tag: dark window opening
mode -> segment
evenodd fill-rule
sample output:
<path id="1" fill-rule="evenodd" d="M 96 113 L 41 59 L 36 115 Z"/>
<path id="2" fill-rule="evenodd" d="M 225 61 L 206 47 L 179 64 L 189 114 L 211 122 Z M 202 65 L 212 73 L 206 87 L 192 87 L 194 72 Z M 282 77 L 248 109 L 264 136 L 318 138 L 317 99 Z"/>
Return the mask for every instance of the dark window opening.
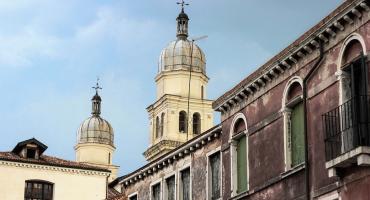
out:
<path id="1" fill-rule="evenodd" d="M 132 195 L 134 196 L 129 197 L 129 200 L 138 200 L 138 199 L 137 195 Z"/>
<path id="2" fill-rule="evenodd" d="M 191 191 L 190 190 L 190 180 L 191 182 L 190 175 L 190 168 L 184 169 L 186 170 L 181 171 L 181 180 L 180 197 L 181 200 L 190 200 Z"/>
<path id="3" fill-rule="evenodd" d="M 159 183 L 153 186 L 152 187 L 152 198 L 150 199 L 155 200 L 160 200 L 161 198 L 161 186 Z"/>
<path id="4" fill-rule="evenodd" d="M 182 133 L 187 133 L 187 115 L 185 111 L 181 111 L 179 114 L 179 132 Z"/>
<path id="5" fill-rule="evenodd" d="M 210 177 L 208 177 L 210 182 L 209 187 L 210 194 L 211 198 L 211 200 L 215 200 L 220 199 L 221 195 L 221 188 L 220 179 L 221 175 L 220 164 L 220 152 L 217 152 L 209 157 L 210 167 Z"/>
<path id="6" fill-rule="evenodd" d="M 27 149 L 27 158 L 37 159 L 36 158 L 36 149 Z"/>
<path id="7" fill-rule="evenodd" d="M 34 181 L 26 181 L 25 190 L 24 200 L 52 200 L 53 198 L 53 184 L 48 182 L 36 180 Z"/>
<path id="8" fill-rule="evenodd" d="M 201 132 L 201 118 L 199 113 L 194 113 L 193 116 L 193 134 L 200 134 Z"/>
<path id="9" fill-rule="evenodd" d="M 176 199 L 175 186 L 176 188 L 175 181 L 175 176 L 172 176 L 166 179 L 166 191 L 165 200 L 174 200 Z"/>

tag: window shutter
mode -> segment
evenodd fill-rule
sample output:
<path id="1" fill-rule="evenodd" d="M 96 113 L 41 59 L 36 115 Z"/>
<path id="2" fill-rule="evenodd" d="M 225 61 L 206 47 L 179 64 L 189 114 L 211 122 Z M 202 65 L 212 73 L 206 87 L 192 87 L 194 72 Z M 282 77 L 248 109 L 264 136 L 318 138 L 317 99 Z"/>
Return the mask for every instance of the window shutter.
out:
<path id="1" fill-rule="evenodd" d="M 243 136 L 238 140 L 237 145 L 237 193 L 239 193 L 247 190 L 247 186 L 248 182 L 247 177 L 247 166 L 246 147 L 246 136 Z"/>
<path id="2" fill-rule="evenodd" d="M 292 111 L 291 118 L 291 145 L 292 167 L 293 167 L 304 162 L 304 148 L 305 150 L 304 143 L 304 110 L 303 103 L 301 102 L 295 106 Z"/>

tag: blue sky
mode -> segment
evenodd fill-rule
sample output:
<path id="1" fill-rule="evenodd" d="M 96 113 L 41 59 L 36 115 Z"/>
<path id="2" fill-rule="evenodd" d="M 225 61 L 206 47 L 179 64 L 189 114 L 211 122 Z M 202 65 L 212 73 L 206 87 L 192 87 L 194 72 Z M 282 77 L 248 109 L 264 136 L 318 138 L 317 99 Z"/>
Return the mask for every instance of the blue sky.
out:
<path id="1" fill-rule="evenodd" d="M 34 137 L 48 145 L 47 154 L 67 159 L 74 160 L 74 146 L 76 142 L 76 131 L 82 121 L 90 116 L 90 99 L 94 93 L 91 87 L 95 84 L 96 76 L 100 77 L 102 88 L 101 95 L 103 99 L 102 116 L 111 123 L 115 131 L 115 144 L 117 148 L 113 163 L 121 166 L 120 175 L 125 174 L 146 163 L 142 154 L 148 146 L 148 118 L 145 108 L 155 100 L 155 89 L 154 78 L 156 74 L 158 58 L 161 50 L 175 37 L 176 24 L 175 19 L 180 10 L 173 0 L 94 0 L 10 0 L 0 0 L 0 84 L 1 88 L 0 109 L 0 122 L 1 130 L 0 151 L 10 151 L 17 142 Z M 211 79 L 208 86 L 208 98 L 215 99 L 226 91 L 289 44 L 340 4 L 342 0 L 323 1 L 319 0 L 265 0 L 201 0 L 188 2 L 192 4 L 185 9 L 190 18 L 190 35 L 195 36 L 208 35 L 208 39 L 197 42 L 206 54 L 208 75 Z"/>

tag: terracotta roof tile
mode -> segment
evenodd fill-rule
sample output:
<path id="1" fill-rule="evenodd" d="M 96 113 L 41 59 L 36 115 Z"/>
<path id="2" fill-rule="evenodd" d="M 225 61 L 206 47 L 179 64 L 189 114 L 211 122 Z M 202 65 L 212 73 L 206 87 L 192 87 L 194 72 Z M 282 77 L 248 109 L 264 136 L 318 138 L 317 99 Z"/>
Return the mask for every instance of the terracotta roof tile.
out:
<path id="1" fill-rule="evenodd" d="M 90 170 L 96 171 L 111 172 L 108 170 L 103 168 L 92 166 L 85 164 L 73 161 L 66 160 L 50 156 L 45 155 L 41 155 L 39 159 L 23 158 L 16 154 L 12 152 L 0 152 L 0 160 L 11 161 L 16 162 L 29 163 L 34 164 L 45 165 L 61 167 L 72 168 Z"/>

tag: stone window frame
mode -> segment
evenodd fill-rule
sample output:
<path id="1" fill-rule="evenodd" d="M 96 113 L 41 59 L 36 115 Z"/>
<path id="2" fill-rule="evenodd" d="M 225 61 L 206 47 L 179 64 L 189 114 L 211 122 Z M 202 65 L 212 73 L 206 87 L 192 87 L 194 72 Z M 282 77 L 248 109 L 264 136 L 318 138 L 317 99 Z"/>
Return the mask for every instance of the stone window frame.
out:
<path id="1" fill-rule="evenodd" d="M 328 193 L 317 198 L 317 200 L 340 200 L 342 199 L 341 196 L 340 196 L 338 191 L 334 191 L 329 193 Z"/>
<path id="2" fill-rule="evenodd" d="M 189 169 L 190 177 L 190 183 L 189 187 L 190 193 L 190 200 L 192 200 L 192 179 L 193 181 L 192 170 L 191 163 L 186 163 L 188 164 L 185 164 L 178 170 L 177 175 L 177 184 L 178 182 L 177 187 L 178 187 L 177 194 L 177 198 L 178 200 L 182 200 L 181 195 L 182 188 L 181 173 L 185 170 Z"/>
<path id="3" fill-rule="evenodd" d="M 237 113 L 234 117 L 231 124 L 230 129 L 229 137 L 230 153 L 230 165 L 231 189 L 231 195 L 232 197 L 237 195 L 238 180 L 237 175 L 237 163 L 237 156 L 236 143 L 240 137 L 245 136 L 246 138 L 246 153 L 247 173 L 247 191 L 249 190 L 250 182 L 249 176 L 250 172 L 249 165 L 249 150 L 248 152 L 249 147 L 248 142 L 249 144 L 248 127 L 247 120 L 245 115 L 242 113 Z M 241 118 L 245 124 L 245 131 L 242 133 L 234 136 L 234 129 L 236 124 Z"/>
<path id="4" fill-rule="evenodd" d="M 211 151 L 206 154 L 207 160 L 206 181 L 206 198 L 207 200 L 211 200 L 210 194 L 211 192 L 210 187 L 211 189 L 210 180 L 210 171 L 211 173 L 210 164 L 210 157 L 215 154 L 218 153 L 220 154 L 220 175 L 219 180 L 221 189 L 220 192 L 220 199 L 222 199 L 222 176 L 222 158 L 221 147 L 219 147 Z"/>
<path id="5" fill-rule="evenodd" d="M 351 42 L 356 41 L 360 43 L 362 47 L 362 51 L 364 56 L 366 57 L 367 55 L 367 49 L 366 44 L 364 38 L 360 34 L 355 32 L 348 36 L 347 37 L 344 41 L 341 47 L 337 63 L 337 70 L 335 74 L 337 77 L 338 82 L 339 80 L 339 105 L 342 105 L 344 102 L 343 88 L 344 82 L 346 79 L 347 78 L 343 70 L 342 69 L 344 63 L 343 62 L 343 57 L 348 46 Z"/>
<path id="6" fill-rule="evenodd" d="M 153 186 L 158 185 L 156 184 L 160 184 L 160 200 L 163 200 L 163 183 L 162 178 L 158 178 L 160 179 L 156 179 L 155 181 L 151 182 L 150 187 L 150 195 L 149 199 L 152 200 L 152 190 Z"/>
<path id="7" fill-rule="evenodd" d="M 134 197 L 135 195 L 138 200 L 139 198 L 139 196 L 137 191 L 128 195 L 128 200 L 130 200 L 130 198 Z"/>
<path id="8" fill-rule="evenodd" d="M 25 180 L 25 182 L 24 199 L 28 199 L 27 196 L 27 192 L 28 184 L 32 184 L 30 185 L 37 184 L 41 184 L 42 186 L 41 192 L 42 194 L 42 199 L 44 199 L 44 186 L 51 186 L 51 196 L 53 200 L 55 196 L 55 183 L 44 180 L 38 179 L 27 179 L 29 180 Z"/>
<path id="9" fill-rule="evenodd" d="M 288 102 L 287 99 L 291 86 L 295 83 L 299 83 L 301 87 L 303 93 L 303 80 L 301 77 L 297 76 L 293 76 L 288 82 L 285 87 L 284 89 L 282 101 L 282 107 L 281 111 L 283 115 L 283 120 L 284 128 L 283 126 L 284 142 L 284 159 L 285 171 L 289 171 L 293 169 L 292 164 L 292 160 L 291 155 L 292 157 L 291 136 L 291 115 L 292 109 L 290 108 L 303 101 L 303 94 L 293 99 Z"/>
<path id="10" fill-rule="evenodd" d="M 177 193 L 178 189 L 177 188 L 178 184 L 177 180 L 178 182 L 177 177 L 178 177 L 176 172 L 171 172 L 173 173 L 166 174 L 163 178 L 163 194 L 162 196 L 164 200 L 166 199 L 168 191 L 166 185 L 166 180 L 172 177 L 174 177 L 175 181 L 175 199 L 177 199 Z"/>
<path id="11" fill-rule="evenodd" d="M 355 32 L 346 37 L 341 47 L 337 63 L 337 71 L 335 72 L 336 78 L 337 76 L 337 81 L 339 81 L 339 105 L 340 105 L 344 104 L 347 99 L 346 98 L 344 90 L 344 86 L 348 80 L 348 75 L 344 72 L 343 67 L 346 63 L 343 63 L 343 55 L 344 57 L 346 51 L 349 44 L 355 41 L 360 43 L 362 50 L 363 56 L 366 57 L 368 56 L 366 44 L 364 39 L 363 36 L 358 33 Z M 343 139 L 342 141 L 342 145 L 341 149 L 343 149 Z"/>

